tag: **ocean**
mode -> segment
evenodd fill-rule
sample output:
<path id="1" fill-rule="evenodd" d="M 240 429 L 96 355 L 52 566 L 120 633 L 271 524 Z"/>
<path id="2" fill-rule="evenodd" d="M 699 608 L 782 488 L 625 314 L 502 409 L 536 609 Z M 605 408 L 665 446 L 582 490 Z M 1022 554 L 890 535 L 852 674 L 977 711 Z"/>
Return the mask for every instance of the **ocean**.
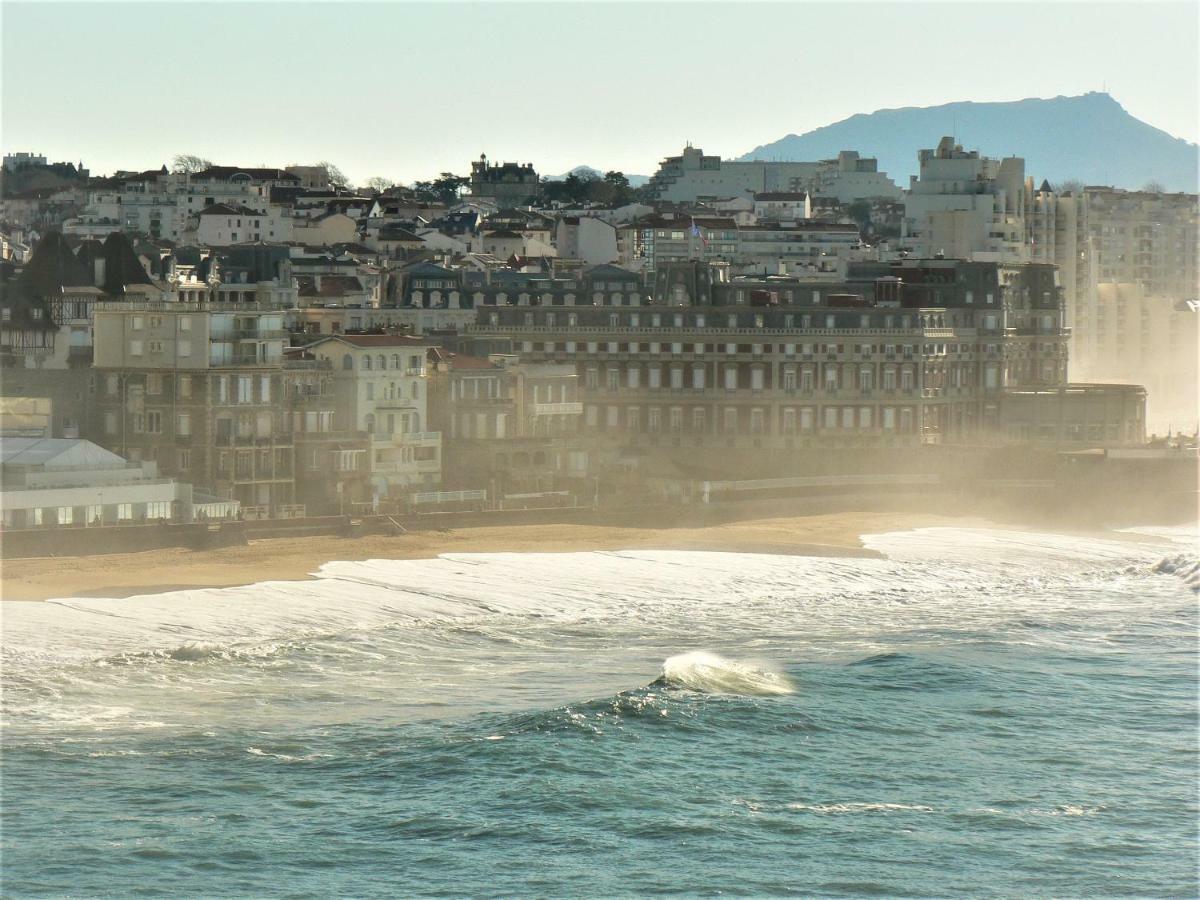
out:
<path id="1" fill-rule="evenodd" d="M 331 562 L 315 580 L 135 597 L 2 605 L 3 683 L 1 889 L 6 897 L 640 896 L 644 895 L 1194 897 L 1198 892 L 1196 531 L 1155 532 L 1144 542 L 940 527 L 865 538 L 885 559 L 824 558 L 681 551 L 450 555 L 434 560 Z"/>

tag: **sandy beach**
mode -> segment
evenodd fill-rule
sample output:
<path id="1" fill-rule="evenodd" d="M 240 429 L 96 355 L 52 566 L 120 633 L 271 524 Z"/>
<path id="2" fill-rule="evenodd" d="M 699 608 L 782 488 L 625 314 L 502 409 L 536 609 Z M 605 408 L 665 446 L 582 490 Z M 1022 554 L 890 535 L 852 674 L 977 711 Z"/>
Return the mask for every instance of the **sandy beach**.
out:
<path id="1" fill-rule="evenodd" d="M 623 527 L 563 524 L 484 527 L 403 535 L 344 538 L 325 536 L 254 541 L 244 546 L 198 551 L 180 548 L 86 557 L 5 560 L 0 571 L 0 597 L 11 602 L 86 596 L 119 597 L 177 589 L 232 586 L 272 580 L 303 580 L 332 560 L 431 558 L 443 553 L 500 552 L 557 552 L 627 549 L 685 549 L 813 555 L 875 555 L 861 547 L 860 534 L 942 525 L 975 526 L 987 524 L 981 519 L 897 512 L 841 512 L 833 514 L 753 519 L 700 528 Z"/>

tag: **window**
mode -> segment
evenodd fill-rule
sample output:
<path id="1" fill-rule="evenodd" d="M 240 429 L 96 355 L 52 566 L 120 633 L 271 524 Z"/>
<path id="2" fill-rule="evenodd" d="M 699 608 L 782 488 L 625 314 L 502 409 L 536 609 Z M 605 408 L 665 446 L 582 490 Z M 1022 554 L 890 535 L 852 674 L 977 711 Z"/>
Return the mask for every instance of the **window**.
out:
<path id="1" fill-rule="evenodd" d="M 59 507 L 57 510 L 57 523 L 60 525 L 66 525 L 73 524 L 74 518 L 74 511 L 73 507 L 66 506 L 68 507 Z"/>
<path id="2" fill-rule="evenodd" d="M 143 317 L 139 316 L 133 316 L 131 326 L 133 331 L 142 330 L 143 326 Z"/>
<path id="3" fill-rule="evenodd" d="M 146 433 L 153 434 L 161 434 L 161 429 L 162 417 L 160 411 L 150 410 L 145 415 L 145 425 Z"/>
<path id="4" fill-rule="evenodd" d="M 181 470 L 186 470 L 191 468 L 191 449 L 181 449 L 176 451 L 176 467 Z"/>
<path id="5" fill-rule="evenodd" d="M 118 426 L 116 413 L 111 412 L 106 412 L 104 416 L 104 429 L 106 434 L 111 435 L 117 434 Z"/>
<path id="6" fill-rule="evenodd" d="M 661 408 L 657 407 L 651 407 L 648 409 L 647 424 L 647 430 L 652 433 L 656 433 L 660 431 L 661 427 Z"/>
<path id="7" fill-rule="evenodd" d="M 179 319 L 179 329 L 182 331 L 191 331 L 191 320 L 189 316 L 181 316 Z"/>
<path id="8" fill-rule="evenodd" d="M 151 373 L 146 376 L 146 393 L 149 395 L 161 395 L 163 383 L 161 374 L 155 373 Z"/>
<path id="9" fill-rule="evenodd" d="M 116 506 L 118 521 L 129 521 L 133 519 L 132 504 L 128 503 L 121 503 Z"/>
<path id="10" fill-rule="evenodd" d="M 270 376 L 261 376 L 260 381 L 261 402 L 269 402 L 271 393 L 271 381 Z"/>
<path id="11" fill-rule="evenodd" d="M 177 343 L 177 352 L 179 356 L 184 357 L 191 356 L 192 350 L 192 344 L 190 340 L 179 340 Z"/>
<path id="12" fill-rule="evenodd" d="M 182 437 L 190 436 L 190 413 L 181 413 L 176 415 L 176 435 Z"/>
<path id="13" fill-rule="evenodd" d="M 249 403 L 253 401 L 252 390 L 252 376 L 238 376 L 237 383 L 237 403 Z"/>
<path id="14" fill-rule="evenodd" d="M 695 365 L 692 371 L 692 386 L 694 390 L 705 390 L 705 368 L 701 365 Z"/>
<path id="15" fill-rule="evenodd" d="M 117 396 L 119 392 L 119 376 L 115 375 L 108 375 L 106 378 L 106 388 L 108 396 L 113 397 Z"/>
<path id="16" fill-rule="evenodd" d="M 216 391 L 218 403 L 227 403 L 229 395 L 229 383 L 228 376 L 222 375 L 216 379 Z"/>
<path id="17" fill-rule="evenodd" d="M 607 370 L 606 374 L 608 390 L 613 391 L 617 390 L 619 386 L 620 373 L 618 369 L 614 367 Z"/>
<path id="18" fill-rule="evenodd" d="M 190 375 L 178 375 L 177 380 L 178 394 L 181 399 L 186 399 L 191 397 L 192 383 Z"/>
<path id="19" fill-rule="evenodd" d="M 130 355 L 132 356 L 139 357 L 143 355 L 143 342 L 140 340 L 130 340 Z"/>
<path id="20" fill-rule="evenodd" d="M 706 413 L 705 409 L 701 407 L 693 408 L 692 417 L 692 431 L 698 433 L 704 433 L 707 427 L 706 422 Z"/>

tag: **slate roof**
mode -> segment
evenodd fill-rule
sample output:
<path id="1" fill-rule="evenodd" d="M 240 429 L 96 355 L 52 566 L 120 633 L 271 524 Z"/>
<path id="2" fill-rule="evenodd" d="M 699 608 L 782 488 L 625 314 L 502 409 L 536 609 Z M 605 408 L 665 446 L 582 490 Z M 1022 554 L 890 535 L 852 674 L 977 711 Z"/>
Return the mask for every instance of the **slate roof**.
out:
<path id="1" fill-rule="evenodd" d="M 364 290 L 362 283 L 356 276 L 342 275 L 330 275 L 312 276 L 294 276 L 299 296 L 304 297 L 338 297 L 350 293 L 358 293 Z"/>

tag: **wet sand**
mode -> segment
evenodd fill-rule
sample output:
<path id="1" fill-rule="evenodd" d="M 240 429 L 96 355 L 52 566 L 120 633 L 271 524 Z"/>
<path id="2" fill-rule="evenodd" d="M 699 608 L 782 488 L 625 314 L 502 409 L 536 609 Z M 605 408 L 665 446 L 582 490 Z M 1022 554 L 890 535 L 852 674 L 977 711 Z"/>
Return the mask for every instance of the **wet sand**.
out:
<path id="1" fill-rule="evenodd" d="M 479 527 L 443 532 L 421 532 L 398 536 L 371 535 L 352 539 L 327 536 L 254 541 L 244 546 L 199 551 L 179 548 L 97 556 L 8 560 L 0 564 L 0 598 L 11 602 L 88 596 L 120 597 L 171 590 L 233 586 L 265 581 L 307 579 L 326 562 L 338 560 L 431 558 L 443 553 L 502 552 L 559 552 L 628 549 L 679 549 L 831 556 L 875 556 L 863 547 L 859 535 L 934 526 L 980 527 L 989 524 L 981 519 L 901 512 L 842 512 L 831 514 L 752 519 L 700 528 L 625 527 L 564 524 Z"/>

